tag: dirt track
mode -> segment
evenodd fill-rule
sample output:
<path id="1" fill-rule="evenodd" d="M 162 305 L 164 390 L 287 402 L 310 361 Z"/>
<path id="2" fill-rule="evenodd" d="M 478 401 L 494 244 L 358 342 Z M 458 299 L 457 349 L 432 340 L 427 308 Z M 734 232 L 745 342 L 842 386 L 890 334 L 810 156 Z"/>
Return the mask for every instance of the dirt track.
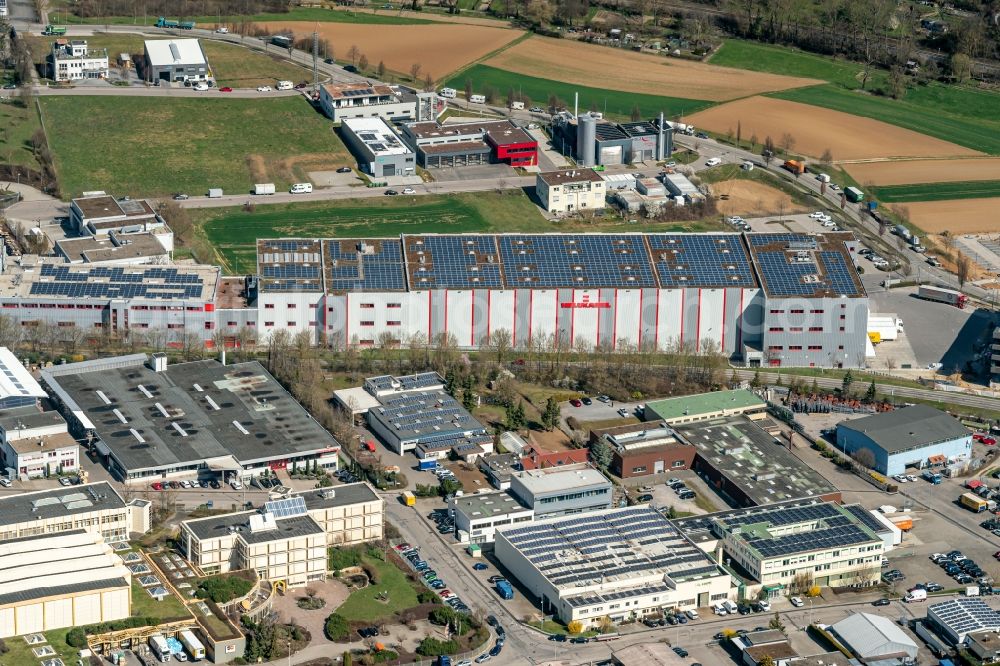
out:
<path id="1" fill-rule="evenodd" d="M 903 185 L 915 183 L 958 182 L 982 180 L 1000 180 L 1000 158 L 986 158 L 982 159 L 924 160 L 861 163 L 844 165 L 849 174 L 860 183 L 872 182 L 876 185 Z"/>
<path id="2" fill-rule="evenodd" d="M 739 70 L 683 60 L 633 52 L 629 50 L 600 46 L 569 40 L 563 40 L 534 36 L 487 60 L 485 64 L 517 73 L 591 87 L 698 100 L 723 101 L 766 92 L 776 91 L 816 84 L 817 80 Z"/>
<path id="3" fill-rule="evenodd" d="M 777 189 L 764 184 L 753 181 L 741 180 L 731 180 L 712 184 L 712 190 L 714 194 L 719 195 L 724 194 L 729 196 L 727 200 L 718 200 L 717 205 L 718 211 L 724 215 L 740 215 L 746 217 L 759 217 L 779 213 L 784 215 L 804 211 L 802 207 L 794 203 L 789 195 Z"/>
<path id="4" fill-rule="evenodd" d="M 982 198 L 900 204 L 899 206 L 908 209 L 911 223 L 929 233 L 939 233 L 946 230 L 953 234 L 976 233 L 995 233 L 1000 231 L 1000 219 L 995 215 L 1000 205 L 1000 198 Z"/>
<path id="5" fill-rule="evenodd" d="M 353 45 L 368 58 L 372 71 L 381 60 L 389 70 L 408 74 L 413 63 L 421 64 L 421 79 L 429 73 L 434 80 L 440 80 L 457 69 L 494 51 L 520 36 L 520 31 L 509 29 L 458 24 L 384 25 L 298 22 L 263 23 L 268 30 L 290 29 L 299 37 L 306 36 L 316 30 L 333 45 L 337 60 L 342 61 L 348 59 L 347 53 Z"/>
<path id="6" fill-rule="evenodd" d="M 891 157 L 919 157 L 970 156 L 980 154 L 976 151 L 882 122 L 805 104 L 764 97 L 750 97 L 702 111 L 689 117 L 688 121 L 701 128 L 720 133 L 735 131 L 738 123 L 742 124 L 742 137 L 746 139 L 755 133 L 761 143 L 769 135 L 780 149 L 782 136 L 788 132 L 795 140 L 790 152 L 819 158 L 827 148 L 831 150 L 834 160 Z"/>

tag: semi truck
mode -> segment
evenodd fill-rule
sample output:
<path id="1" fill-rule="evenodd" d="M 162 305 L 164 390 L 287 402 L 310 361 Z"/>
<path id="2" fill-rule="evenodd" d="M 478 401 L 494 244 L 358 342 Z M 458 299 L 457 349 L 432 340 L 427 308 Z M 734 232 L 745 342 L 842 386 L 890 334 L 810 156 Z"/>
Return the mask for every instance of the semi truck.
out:
<path id="1" fill-rule="evenodd" d="M 869 314 L 868 321 L 868 334 L 873 343 L 876 343 L 875 338 L 877 337 L 879 342 L 896 340 L 903 327 L 903 323 L 901 319 L 893 314 Z"/>
<path id="2" fill-rule="evenodd" d="M 418 469 L 422 471 L 430 470 L 434 470 L 438 467 L 438 463 L 437 459 L 431 458 L 427 459 L 420 459 L 418 462 Z"/>
<path id="3" fill-rule="evenodd" d="M 967 296 L 956 290 L 940 287 L 925 285 L 921 285 L 918 290 L 917 296 L 926 300 L 952 305 L 963 310 L 967 303 Z"/>
<path id="4" fill-rule="evenodd" d="M 193 29 L 196 25 L 195 22 L 187 21 L 182 21 L 177 24 L 180 29 L 189 30 Z"/>
<path id="5" fill-rule="evenodd" d="M 153 653 L 160 662 L 167 662 L 171 661 L 171 652 L 165 638 L 161 634 L 156 634 L 149 637 L 148 642 Z"/>
<path id="6" fill-rule="evenodd" d="M 806 171 L 806 166 L 804 162 L 796 160 L 786 160 L 783 165 L 784 168 L 791 172 L 795 174 L 802 174 Z"/>
<path id="7" fill-rule="evenodd" d="M 965 493 L 960 496 L 960 503 L 965 507 L 977 513 L 986 511 L 988 505 L 987 501 L 973 493 Z"/>
<path id="8" fill-rule="evenodd" d="M 192 660 L 196 661 L 205 658 L 205 647 L 198 639 L 191 630 L 182 630 L 179 635 L 180 640 L 190 655 Z"/>
<path id="9" fill-rule="evenodd" d="M 861 190 L 855 187 L 848 187 L 844 189 L 844 193 L 848 201 L 853 203 L 857 203 L 863 200 L 864 194 Z"/>
<path id="10" fill-rule="evenodd" d="M 155 27 L 162 28 L 176 28 L 179 26 L 179 22 L 175 20 L 166 19 L 165 17 L 159 17 L 155 23 Z"/>
<path id="11" fill-rule="evenodd" d="M 514 593 L 512 586 L 507 580 L 498 580 L 495 584 L 495 588 L 497 592 L 503 599 L 508 600 L 513 599 Z"/>
<path id="12" fill-rule="evenodd" d="M 67 34 L 67 28 L 63 26 L 59 26 L 48 24 L 45 28 L 42 35 L 51 36 L 62 36 Z"/>

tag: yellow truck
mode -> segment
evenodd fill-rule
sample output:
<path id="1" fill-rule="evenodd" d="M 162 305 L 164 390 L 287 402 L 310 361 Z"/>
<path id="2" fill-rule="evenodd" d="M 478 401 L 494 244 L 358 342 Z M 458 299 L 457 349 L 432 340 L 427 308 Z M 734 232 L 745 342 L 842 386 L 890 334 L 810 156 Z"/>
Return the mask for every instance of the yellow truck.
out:
<path id="1" fill-rule="evenodd" d="M 410 491 L 404 491 L 401 495 L 402 500 L 405 505 L 411 507 L 415 506 L 416 498 L 414 494 Z"/>
<path id="2" fill-rule="evenodd" d="M 967 508 L 977 513 L 985 511 L 988 506 L 988 501 L 980 497 L 973 493 L 965 493 L 960 496 L 960 503 Z"/>
<path id="3" fill-rule="evenodd" d="M 873 345 L 879 344 L 882 340 L 880 332 L 876 331 L 869 331 L 868 334 L 869 339 Z"/>

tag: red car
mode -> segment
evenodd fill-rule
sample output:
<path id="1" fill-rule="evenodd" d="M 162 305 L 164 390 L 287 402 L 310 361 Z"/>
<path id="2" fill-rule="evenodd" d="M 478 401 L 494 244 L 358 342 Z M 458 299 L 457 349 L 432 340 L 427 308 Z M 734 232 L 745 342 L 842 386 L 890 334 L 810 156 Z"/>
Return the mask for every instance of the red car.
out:
<path id="1" fill-rule="evenodd" d="M 572 406 L 577 407 L 581 407 L 583 403 L 578 399 L 572 399 L 569 401 Z"/>
<path id="2" fill-rule="evenodd" d="M 159 491 L 163 490 L 163 484 L 159 482 L 155 482 L 151 484 L 151 488 L 154 490 Z"/>
<path id="3" fill-rule="evenodd" d="M 992 446 L 996 444 L 996 440 L 995 438 L 982 433 L 974 433 L 972 437 L 974 441 L 977 441 L 983 444 L 988 446 Z"/>
<path id="4" fill-rule="evenodd" d="M 226 86 L 227 87 L 221 87 L 219 90 L 220 92 L 225 93 L 231 92 L 234 90 L 230 87 Z"/>

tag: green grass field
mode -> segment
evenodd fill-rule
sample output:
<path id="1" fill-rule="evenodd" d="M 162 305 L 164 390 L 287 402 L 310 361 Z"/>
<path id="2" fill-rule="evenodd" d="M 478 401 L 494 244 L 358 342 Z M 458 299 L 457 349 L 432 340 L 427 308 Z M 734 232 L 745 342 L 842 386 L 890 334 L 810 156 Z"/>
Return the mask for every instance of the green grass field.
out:
<path id="1" fill-rule="evenodd" d="M 33 133 L 40 127 L 37 114 L 33 108 L 24 108 L 15 100 L 0 102 L 0 162 L 4 163 L 22 165 L 37 170 L 38 164 L 30 145 L 30 139 Z"/>
<path id="2" fill-rule="evenodd" d="M 168 17 L 175 20 L 193 20 L 200 28 L 210 27 L 221 23 L 226 24 L 240 23 L 245 22 L 310 21 L 324 22 L 404 25 L 434 23 L 430 20 L 396 16 L 393 10 L 384 10 L 385 13 L 374 14 L 330 9 L 298 7 L 282 13 L 262 13 L 249 16 L 233 15 L 198 16 L 181 18 L 176 16 Z M 155 24 L 158 16 L 138 14 L 131 16 L 95 17 L 82 18 L 66 12 L 50 13 L 50 20 L 56 24 L 91 24 L 138 25 L 151 26 Z"/>
<path id="3" fill-rule="evenodd" d="M 260 99 L 64 96 L 40 97 L 50 146 L 54 154 L 61 190 L 67 197 L 78 196 L 81 191 L 103 189 L 120 195 L 151 196 L 182 192 L 198 194 L 218 186 L 230 192 L 248 192 L 254 182 L 275 182 L 279 190 L 304 179 L 307 170 L 337 168 L 351 158 L 326 119 L 298 97 Z"/>
<path id="4" fill-rule="evenodd" d="M 872 188 L 875 196 L 884 203 L 909 203 L 913 202 L 977 198 L 1000 197 L 1000 181 L 968 181 L 962 182 L 930 183 L 876 187 Z"/>
<path id="5" fill-rule="evenodd" d="M 929 108 L 907 98 L 899 100 L 859 94 L 830 84 L 772 93 L 773 97 L 809 104 L 886 122 L 963 146 L 993 154 L 1000 154 L 1000 96 L 996 96 L 997 106 L 986 116 L 976 116 L 974 110 L 967 115 L 962 105 L 958 103 L 948 111 L 937 108 Z M 959 97 L 964 98 L 971 92 L 959 89 Z M 974 100 L 981 101 L 977 95 Z M 961 108 L 963 115 L 957 113 Z"/>
<path id="6" fill-rule="evenodd" d="M 712 102 L 623 92 L 591 88 L 550 80 L 526 76 L 484 65 L 475 65 L 448 79 L 444 84 L 463 91 L 466 81 L 471 80 L 474 93 L 485 93 L 488 88 L 493 88 L 502 96 L 506 96 L 511 89 L 528 97 L 533 104 L 545 107 L 551 95 L 557 95 L 569 108 L 573 105 L 574 93 L 579 92 L 580 110 L 592 109 L 604 112 L 607 116 L 615 118 L 628 118 L 634 106 L 638 106 L 643 118 L 649 118 L 663 111 L 668 117 L 687 115 L 712 106 Z"/>
<path id="7" fill-rule="evenodd" d="M 189 618 L 191 614 L 186 607 L 176 596 L 172 594 L 160 601 L 153 598 L 139 585 L 138 581 L 133 581 L 131 593 L 132 603 L 132 615 L 139 617 L 153 617 L 164 621 Z"/>
<path id="8" fill-rule="evenodd" d="M 39 665 L 42 660 L 36 657 L 29 646 L 22 637 L 11 637 L 3 640 L 8 648 L 7 652 L 0 654 L 0 666 L 23 666 L 32 664 Z M 47 643 L 41 645 L 48 645 L 54 649 L 58 657 L 62 659 L 64 664 L 75 664 L 78 656 L 78 650 L 68 645 L 65 641 L 69 628 L 44 632 Z"/>
<path id="9" fill-rule="evenodd" d="M 816 55 L 784 47 L 767 45 L 748 41 L 731 39 L 726 41 L 710 59 L 711 64 L 741 69 L 800 77 L 814 78 L 834 83 L 851 89 L 860 87 L 862 67 L 859 63 Z M 881 82 L 885 77 L 885 72 L 875 72 L 871 78 Z"/>
<path id="10" fill-rule="evenodd" d="M 366 557 L 364 561 L 378 570 L 380 577 L 379 583 L 354 591 L 336 611 L 342 615 L 349 621 L 372 621 L 383 618 L 390 618 L 395 612 L 418 605 L 417 592 L 404 573 L 392 564 Z M 388 601 L 381 601 L 374 598 L 380 594 L 388 594 Z"/>

